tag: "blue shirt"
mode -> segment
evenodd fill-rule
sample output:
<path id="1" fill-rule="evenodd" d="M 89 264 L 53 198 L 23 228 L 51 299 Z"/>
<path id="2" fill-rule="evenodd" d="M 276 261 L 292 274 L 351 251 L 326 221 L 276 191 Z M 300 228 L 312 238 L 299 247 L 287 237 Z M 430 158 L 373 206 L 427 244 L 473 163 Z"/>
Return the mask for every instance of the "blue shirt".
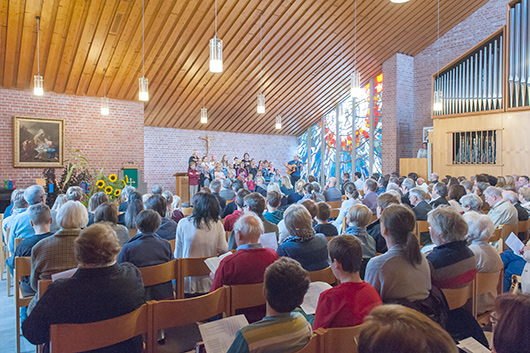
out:
<path id="1" fill-rule="evenodd" d="M 17 216 L 13 220 L 9 238 L 8 248 L 11 253 L 15 252 L 14 242 L 15 238 L 27 238 L 35 234 L 34 230 L 30 223 L 30 216 L 29 212 L 23 212 Z M 56 212 L 51 210 L 51 214 L 53 221 L 51 225 L 50 230 L 52 233 L 56 233 L 60 228 L 56 222 Z"/>
<path id="2" fill-rule="evenodd" d="M 157 231 L 155 233 L 160 237 L 167 240 L 171 240 L 176 239 L 176 232 L 177 224 L 175 221 L 165 218 L 167 217 L 162 217 L 161 221 L 161 225 Z"/>
<path id="3" fill-rule="evenodd" d="M 316 271 L 329 267 L 327 243 L 327 240 L 323 234 L 316 234 L 316 235 L 306 240 L 302 241 L 298 237 L 292 236 L 287 237 L 278 247 L 277 252 L 279 256 L 286 256 L 297 260 L 306 271 Z"/>
<path id="4" fill-rule="evenodd" d="M 292 160 L 287 163 L 289 165 L 296 165 L 296 169 L 294 171 L 291 175 L 296 177 L 300 177 L 301 173 L 300 166 L 301 166 L 301 162 L 299 161 Z"/>

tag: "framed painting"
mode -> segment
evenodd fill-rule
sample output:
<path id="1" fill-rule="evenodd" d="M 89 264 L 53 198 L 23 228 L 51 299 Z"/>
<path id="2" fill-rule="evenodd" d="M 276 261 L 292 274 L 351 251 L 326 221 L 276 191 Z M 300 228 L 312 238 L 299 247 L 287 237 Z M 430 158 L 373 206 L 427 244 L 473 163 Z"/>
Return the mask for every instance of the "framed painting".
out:
<path id="1" fill-rule="evenodd" d="M 51 119 L 24 117 L 15 116 L 13 121 L 14 143 L 14 167 L 34 168 L 63 167 L 64 151 L 64 121 L 57 119 Z"/>

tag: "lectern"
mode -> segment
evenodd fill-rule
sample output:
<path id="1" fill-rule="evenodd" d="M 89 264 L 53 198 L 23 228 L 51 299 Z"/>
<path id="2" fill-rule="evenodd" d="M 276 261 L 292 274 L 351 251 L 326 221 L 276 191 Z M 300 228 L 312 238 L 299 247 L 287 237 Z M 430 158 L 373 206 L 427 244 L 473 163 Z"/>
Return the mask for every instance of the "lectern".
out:
<path id="1" fill-rule="evenodd" d="M 176 195 L 178 195 L 181 199 L 182 203 L 186 202 L 190 203 L 189 196 L 189 183 L 188 176 L 187 172 L 179 172 L 173 175 L 176 179 Z"/>

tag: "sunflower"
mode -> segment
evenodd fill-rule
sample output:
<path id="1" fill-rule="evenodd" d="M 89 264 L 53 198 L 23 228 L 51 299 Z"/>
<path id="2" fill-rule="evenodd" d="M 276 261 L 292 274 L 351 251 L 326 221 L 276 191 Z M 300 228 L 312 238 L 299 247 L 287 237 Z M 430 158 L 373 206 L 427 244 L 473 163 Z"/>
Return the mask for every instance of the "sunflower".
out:
<path id="1" fill-rule="evenodd" d="M 114 194 L 114 196 L 118 197 L 119 195 L 120 197 L 121 191 L 120 189 L 119 189 L 115 189 Z"/>
<path id="2" fill-rule="evenodd" d="M 109 175 L 109 181 L 112 182 L 116 182 L 118 178 L 116 175 L 117 174 L 113 174 Z"/>
<path id="3" fill-rule="evenodd" d="M 124 188 L 127 184 L 126 184 L 125 180 L 122 179 L 123 184 Z"/>
<path id="4" fill-rule="evenodd" d="M 106 185 L 105 184 L 104 180 L 98 180 L 96 184 L 98 188 L 102 188 Z"/>
<path id="5" fill-rule="evenodd" d="M 105 193 L 109 195 L 112 194 L 113 190 L 114 189 L 110 186 L 106 186 L 108 187 L 105 187 Z"/>

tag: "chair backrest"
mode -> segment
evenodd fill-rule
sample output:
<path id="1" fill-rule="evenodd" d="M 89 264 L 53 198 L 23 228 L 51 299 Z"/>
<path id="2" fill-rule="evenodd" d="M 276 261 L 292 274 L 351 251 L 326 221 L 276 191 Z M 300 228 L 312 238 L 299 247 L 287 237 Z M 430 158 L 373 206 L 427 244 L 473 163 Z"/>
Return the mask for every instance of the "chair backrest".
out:
<path id="1" fill-rule="evenodd" d="M 452 289 L 442 289 L 442 293 L 443 292 L 448 304 L 450 310 L 456 309 L 461 307 L 465 305 L 471 298 L 472 302 L 472 307 L 474 307 L 475 290 L 475 285 L 474 280 L 464 287 L 460 288 Z"/>
<path id="2" fill-rule="evenodd" d="M 475 279 L 475 295 L 478 296 L 484 294 L 491 294 L 496 297 L 498 295 L 502 293 L 503 281 L 503 274 L 504 272 L 502 268 L 501 270 L 494 272 L 489 273 L 483 272 L 478 272 Z M 473 314 L 476 319 L 478 314 L 477 307 L 477 299 L 475 298 L 473 310 Z"/>
<path id="3" fill-rule="evenodd" d="M 42 297 L 47 290 L 49 286 L 52 282 L 52 280 L 39 280 L 38 283 L 38 288 L 39 298 L 43 298 Z"/>
<path id="4" fill-rule="evenodd" d="M 518 224 L 518 232 L 524 232 L 528 231 L 529 227 L 529 221 L 527 220 L 525 221 L 519 221 Z"/>
<path id="5" fill-rule="evenodd" d="M 31 257 L 15 257 L 14 262 L 15 267 L 14 270 L 14 276 L 15 298 L 15 303 L 17 308 L 27 306 L 33 297 L 34 296 L 29 296 L 24 297 L 20 289 L 20 283 L 21 277 L 27 276 L 31 276 Z"/>
<path id="6" fill-rule="evenodd" d="M 50 351 L 53 353 L 57 352 L 64 353 L 71 353 L 98 349 L 119 343 L 139 335 L 145 334 L 149 343 L 151 333 L 149 325 L 150 317 L 150 313 L 148 313 L 148 305 L 144 304 L 139 308 L 128 314 L 107 320 L 92 323 L 78 324 L 67 324 L 51 325 L 50 330 Z"/>
<path id="7" fill-rule="evenodd" d="M 139 269 L 142 275 L 143 282 L 145 287 L 168 282 L 173 280 L 177 278 L 179 271 L 178 266 L 179 264 L 177 260 L 172 260 L 165 263 L 157 265 L 145 267 L 140 267 Z"/>
<path id="8" fill-rule="evenodd" d="M 336 218 L 338 217 L 340 213 L 340 209 L 332 209 L 330 213 L 330 218 Z"/>
<path id="9" fill-rule="evenodd" d="M 176 239 L 171 239 L 170 241 L 169 239 L 170 246 L 171 244 L 172 253 L 176 252 L 175 251 L 176 243 Z"/>
<path id="10" fill-rule="evenodd" d="M 14 239 L 15 250 L 16 248 L 20 242 L 21 242 L 26 239 L 23 238 L 18 238 Z"/>
<path id="11" fill-rule="evenodd" d="M 225 231 L 225 238 L 227 242 L 228 242 L 231 232 L 232 231 Z"/>
<path id="12" fill-rule="evenodd" d="M 342 227 L 341 231 L 342 230 L 341 234 L 345 234 L 344 233 L 347 227 L 347 221 L 346 223 L 347 217 L 343 217 L 342 222 Z"/>
<path id="13" fill-rule="evenodd" d="M 358 338 L 364 326 L 362 325 L 352 327 L 336 328 L 327 329 L 319 328 L 316 333 L 321 335 L 320 339 L 322 342 L 320 346 L 322 352 L 328 352 L 358 353 Z"/>
<path id="14" fill-rule="evenodd" d="M 137 229 L 131 228 L 129 228 L 128 231 L 129 233 L 129 237 L 132 238 L 137 234 Z"/>
<path id="15" fill-rule="evenodd" d="M 208 319 L 222 313 L 229 314 L 230 308 L 230 287 L 224 286 L 215 291 L 202 296 L 187 299 L 169 300 L 165 300 L 153 302 L 152 308 L 153 320 L 153 332 L 166 328 L 183 326 Z"/>
<path id="16" fill-rule="evenodd" d="M 192 215 L 193 211 L 193 208 L 191 207 L 185 207 L 187 208 L 182 208 L 183 212 L 184 217 L 185 216 L 189 216 Z"/>
<path id="17" fill-rule="evenodd" d="M 418 240 L 418 243 L 420 243 L 421 237 L 421 233 L 428 232 L 429 232 L 429 225 L 428 221 L 423 221 L 419 220 L 421 221 L 416 221 L 416 225 L 414 229 L 415 234 Z"/>
<path id="18" fill-rule="evenodd" d="M 372 217 L 370 221 L 370 223 L 372 223 L 378 219 L 377 215 L 372 215 Z"/>
<path id="19" fill-rule="evenodd" d="M 326 201 L 326 203 L 330 205 L 332 209 L 340 209 L 342 204 L 342 201 Z"/>
<path id="20" fill-rule="evenodd" d="M 255 284 L 236 285 L 230 286 L 230 315 L 235 315 L 237 309 L 249 308 L 266 304 L 266 299 L 264 295 L 264 283 L 259 283 Z"/>
<path id="21" fill-rule="evenodd" d="M 299 350 L 294 353 L 321 353 L 322 351 L 320 346 L 321 344 L 321 335 L 317 334 L 313 334 L 307 344 Z"/>
<path id="22" fill-rule="evenodd" d="M 309 271 L 309 275 L 311 282 L 314 282 L 319 281 L 329 283 L 330 285 L 334 285 L 337 284 L 337 280 L 333 273 L 330 266 L 326 268 L 321 270 L 313 271 Z"/>
<path id="23" fill-rule="evenodd" d="M 344 201 L 348 199 L 349 198 L 345 195 L 342 196 L 342 201 Z"/>
<path id="24" fill-rule="evenodd" d="M 209 257 L 200 257 L 198 258 L 182 258 L 176 260 L 179 262 L 180 272 L 177 277 L 177 299 L 184 299 L 184 278 L 191 276 L 202 276 L 209 275 L 211 271 L 208 267 L 203 261 Z"/>
<path id="25" fill-rule="evenodd" d="M 364 196 L 365 195 L 364 190 L 357 189 L 358 192 L 360 196 Z"/>

